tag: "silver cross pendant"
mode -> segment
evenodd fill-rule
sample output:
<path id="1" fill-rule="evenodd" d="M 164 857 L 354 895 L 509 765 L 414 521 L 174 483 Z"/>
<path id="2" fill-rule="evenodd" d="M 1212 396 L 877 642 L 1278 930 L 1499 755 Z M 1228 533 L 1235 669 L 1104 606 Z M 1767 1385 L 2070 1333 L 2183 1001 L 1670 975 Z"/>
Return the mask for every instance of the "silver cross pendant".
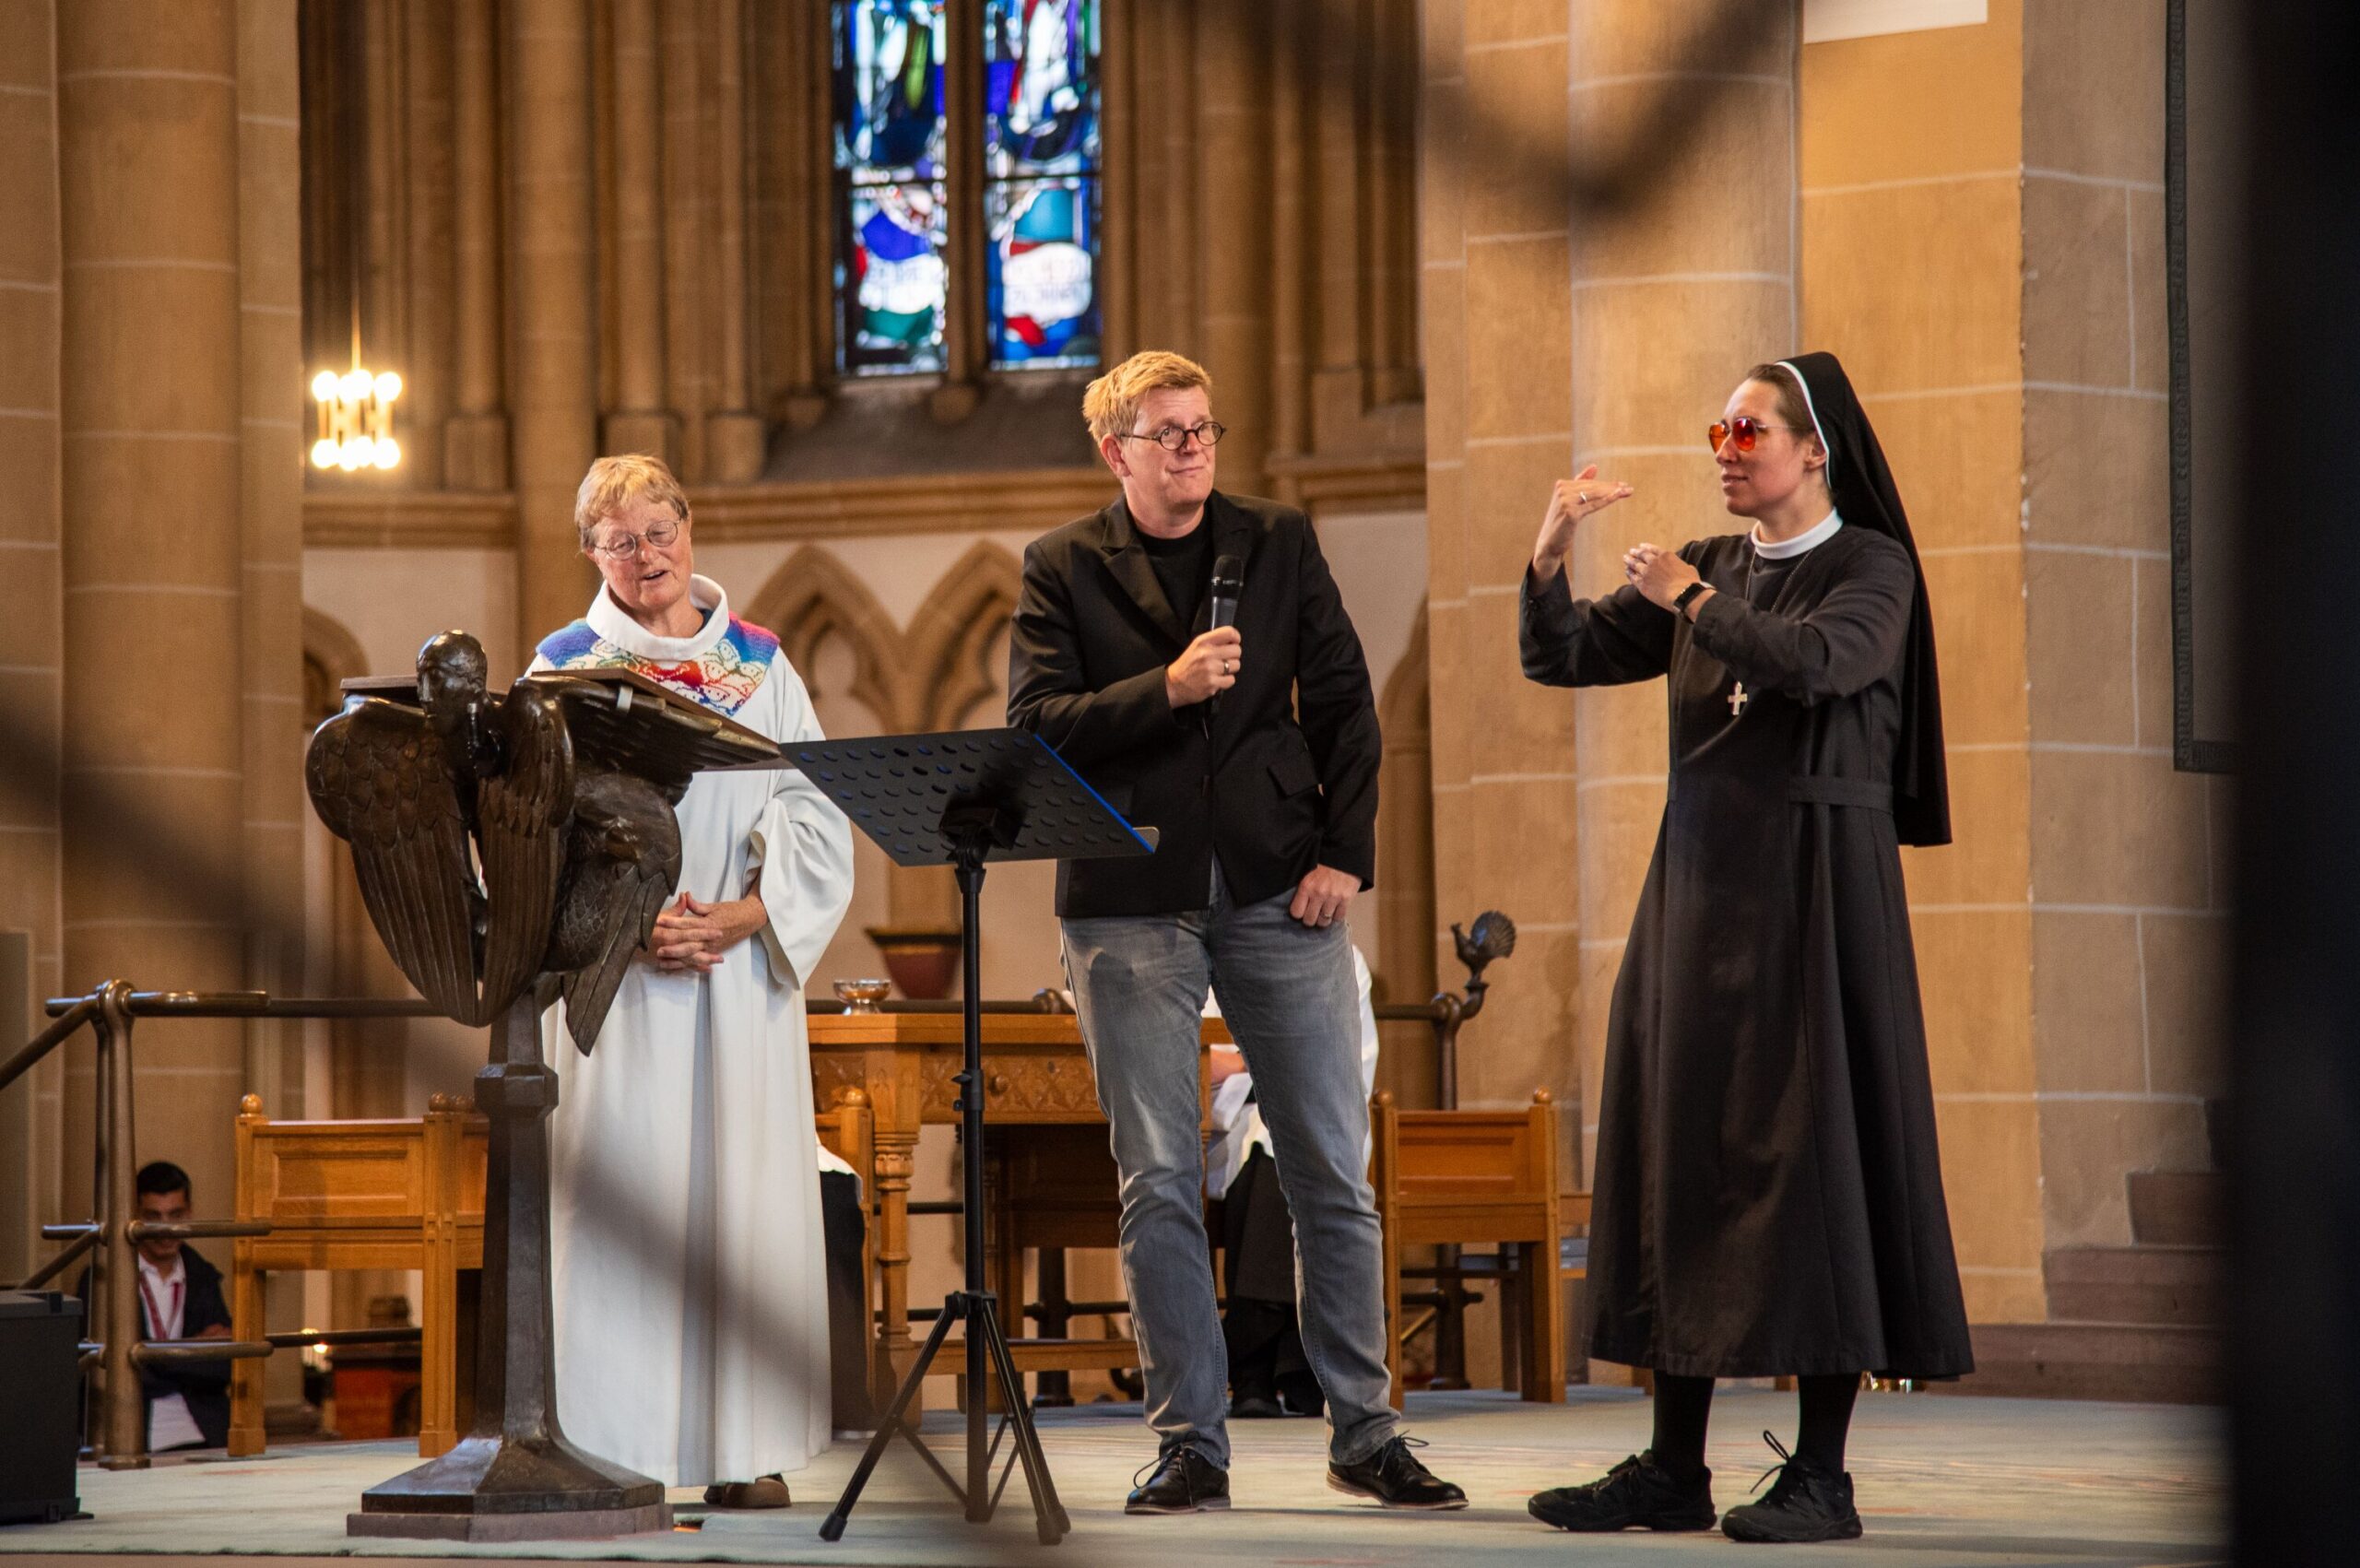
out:
<path id="1" fill-rule="evenodd" d="M 1750 694 L 1746 693 L 1741 681 L 1737 681 L 1734 686 L 1732 692 L 1728 701 L 1733 716 L 1740 715 L 1751 700 Z"/>

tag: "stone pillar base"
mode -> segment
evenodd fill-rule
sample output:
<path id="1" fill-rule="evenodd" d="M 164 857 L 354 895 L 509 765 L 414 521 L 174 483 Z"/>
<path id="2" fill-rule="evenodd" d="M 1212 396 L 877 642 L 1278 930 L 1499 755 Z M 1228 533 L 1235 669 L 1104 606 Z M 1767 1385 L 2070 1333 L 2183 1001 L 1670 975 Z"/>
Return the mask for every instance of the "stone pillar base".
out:
<path id="1" fill-rule="evenodd" d="M 761 477 L 766 460 L 766 427 L 760 416 L 751 413 L 735 412 L 710 415 L 705 421 L 705 478 L 714 483 L 746 483 Z"/>
<path id="2" fill-rule="evenodd" d="M 443 465 L 445 485 L 450 489 L 466 491 L 497 491 L 510 489 L 509 447 L 509 422 L 503 414 L 455 416 L 445 422 Z"/>
<path id="3" fill-rule="evenodd" d="M 677 471 L 678 466 L 679 422 L 676 416 L 665 412 L 639 411 L 610 413 L 604 419 L 600 452 L 608 454 L 638 454 L 655 456 Z"/>

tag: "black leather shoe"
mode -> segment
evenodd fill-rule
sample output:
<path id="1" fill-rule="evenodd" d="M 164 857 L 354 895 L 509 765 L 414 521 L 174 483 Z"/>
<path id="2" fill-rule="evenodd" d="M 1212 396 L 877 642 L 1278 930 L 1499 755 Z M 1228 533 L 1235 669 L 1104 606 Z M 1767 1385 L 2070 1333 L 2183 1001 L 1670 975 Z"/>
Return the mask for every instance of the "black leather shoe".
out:
<path id="1" fill-rule="evenodd" d="M 1849 1475 L 1835 1473 L 1801 1456 L 1790 1455 L 1773 1434 L 1765 1431 L 1763 1435 L 1782 1461 L 1762 1479 L 1775 1473 L 1778 1478 L 1760 1502 L 1733 1507 L 1721 1521 L 1723 1531 L 1730 1539 L 1746 1542 L 1815 1542 L 1856 1539 L 1862 1534 Z"/>
<path id="2" fill-rule="evenodd" d="M 1286 1413 L 1278 1399 L 1268 1392 L 1247 1392 L 1237 1394 L 1232 1398 L 1228 1415 L 1233 1419 L 1258 1420 L 1263 1419 L 1281 1419 Z"/>
<path id="3" fill-rule="evenodd" d="M 1230 1507 L 1228 1475 L 1194 1449 L 1183 1446 L 1162 1456 L 1145 1472 L 1147 1479 L 1129 1493 L 1125 1507 L 1126 1514 L 1181 1514 Z"/>
<path id="4" fill-rule="evenodd" d="M 1717 1519 L 1710 1491 L 1710 1470 L 1701 1468 L 1693 1480 L 1684 1481 L 1656 1463 L 1651 1452 L 1624 1459 L 1596 1482 L 1543 1491 L 1528 1500 L 1528 1510 L 1535 1517 L 1558 1528 L 1580 1532 L 1611 1532 L 1634 1527 L 1660 1531 L 1711 1530 Z"/>
<path id="5" fill-rule="evenodd" d="M 1469 1503 L 1461 1488 L 1435 1478 L 1410 1451 L 1416 1441 L 1397 1434 L 1365 1459 L 1349 1465 L 1330 1462 L 1327 1485 L 1338 1491 L 1375 1499 L 1388 1508 L 1438 1511 L 1462 1509 Z"/>

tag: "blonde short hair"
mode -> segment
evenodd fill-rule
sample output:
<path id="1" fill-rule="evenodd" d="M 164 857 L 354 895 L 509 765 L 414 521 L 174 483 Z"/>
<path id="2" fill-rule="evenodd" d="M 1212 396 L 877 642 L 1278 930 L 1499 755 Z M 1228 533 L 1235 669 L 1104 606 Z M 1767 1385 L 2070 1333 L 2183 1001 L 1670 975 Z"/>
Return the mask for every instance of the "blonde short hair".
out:
<path id="1" fill-rule="evenodd" d="M 599 523 L 644 497 L 669 507 L 686 526 L 690 516 L 684 491 L 667 466 L 658 458 L 640 454 L 600 457 L 592 464 L 577 492 L 574 513 L 581 547 L 586 550 L 592 547 L 592 533 Z"/>
<path id="2" fill-rule="evenodd" d="M 1199 364 L 1174 352 L 1152 350 L 1135 354 L 1088 384 L 1081 407 L 1093 441 L 1102 442 L 1110 435 L 1128 432 L 1145 395 L 1156 390 L 1202 388 L 1210 396 L 1213 383 L 1210 375 Z"/>

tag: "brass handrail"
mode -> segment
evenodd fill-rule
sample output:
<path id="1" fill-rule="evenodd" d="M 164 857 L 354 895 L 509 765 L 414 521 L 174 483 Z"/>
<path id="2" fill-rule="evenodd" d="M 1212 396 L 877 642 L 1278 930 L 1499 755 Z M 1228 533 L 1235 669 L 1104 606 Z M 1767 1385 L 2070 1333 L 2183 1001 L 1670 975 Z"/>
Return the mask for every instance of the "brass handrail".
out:
<path id="1" fill-rule="evenodd" d="M 56 998 L 50 1003 L 49 1009 L 55 1020 L 0 1067 L 0 1090 L 4 1090 L 18 1078 L 30 1069 L 66 1039 L 97 1011 L 96 993 L 90 996 L 65 999 L 67 1004 L 62 1010 Z"/>

